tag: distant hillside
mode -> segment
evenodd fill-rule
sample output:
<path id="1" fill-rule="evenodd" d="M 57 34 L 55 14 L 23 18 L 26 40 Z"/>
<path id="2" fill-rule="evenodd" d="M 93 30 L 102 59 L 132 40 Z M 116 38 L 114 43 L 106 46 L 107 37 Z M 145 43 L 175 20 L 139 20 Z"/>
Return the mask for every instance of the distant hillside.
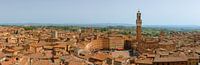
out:
<path id="1" fill-rule="evenodd" d="M 79 24 L 69 23 L 60 23 L 56 24 L 52 23 L 0 23 L 0 25 L 25 25 L 38 26 L 43 26 L 41 25 L 46 26 L 85 26 L 98 27 L 112 26 L 132 26 L 135 24 L 131 24 L 119 23 L 99 23 L 91 24 L 83 23 Z"/>
<path id="2" fill-rule="evenodd" d="M 0 25 L 10 25 L 25 26 L 23 25 L 30 26 L 73 26 L 88 27 L 100 27 L 115 26 L 125 26 L 126 28 L 126 26 L 130 27 L 135 26 L 135 24 L 131 24 L 121 23 L 101 23 L 89 24 L 85 23 L 81 24 L 65 23 L 54 24 L 52 23 L 4 23 L 0 22 Z M 194 25 L 143 25 L 143 27 L 157 28 L 161 28 L 176 29 L 200 29 L 200 26 Z"/>

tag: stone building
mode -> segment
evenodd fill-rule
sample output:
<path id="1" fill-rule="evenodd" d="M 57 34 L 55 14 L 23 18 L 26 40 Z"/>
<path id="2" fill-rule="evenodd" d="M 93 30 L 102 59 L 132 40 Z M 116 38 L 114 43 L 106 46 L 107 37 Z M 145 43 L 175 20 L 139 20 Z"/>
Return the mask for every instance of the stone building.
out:
<path id="1" fill-rule="evenodd" d="M 57 39 L 58 37 L 58 32 L 56 31 L 52 31 L 52 38 L 53 38 Z"/>
<path id="2" fill-rule="evenodd" d="M 110 49 L 114 49 L 123 50 L 124 48 L 124 42 L 125 42 L 123 37 L 121 36 L 112 36 L 114 37 L 109 37 L 109 43 Z"/>
<path id="3" fill-rule="evenodd" d="M 188 62 L 187 56 L 182 52 L 176 52 L 172 53 L 166 52 L 159 52 L 157 56 L 156 54 L 154 61 L 153 60 L 154 65 L 187 65 L 187 60 Z"/>
<path id="4" fill-rule="evenodd" d="M 157 38 L 147 38 L 143 39 L 141 43 L 138 43 L 137 48 L 137 50 L 141 53 L 153 53 L 155 49 L 157 49 L 159 46 L 158 42 L 159 44 L 159 39 Z"/>
<path id="5" fill-rule="evenodd" d="M 173 41 L 162 41 L 160 42 L 159 43 L 159 48 L 170 51 L 176 50 L 176 46 L 174 42 L 173 44 Z"/>

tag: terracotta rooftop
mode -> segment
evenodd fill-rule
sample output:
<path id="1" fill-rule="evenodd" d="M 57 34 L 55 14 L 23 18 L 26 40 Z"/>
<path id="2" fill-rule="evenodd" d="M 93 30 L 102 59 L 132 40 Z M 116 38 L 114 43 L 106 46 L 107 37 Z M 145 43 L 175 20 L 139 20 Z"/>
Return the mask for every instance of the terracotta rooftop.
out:
<path id="1" fill-rule="evenodd" d="M 5 54 L 1 52 L 0 53 L 0 58 L 6 57 L 5 56 Z"/>
<path id="2" fill-rule="evenodd" d="M 102 61 L 109 57 L 109 55 L 107 54 L 101 53 L 97 53 L 99 54 L 95 54 L 91 56 L 91 58 L 98 59 L 98 60 L 102 60 Z"/>
<path id="3" fill-rule="evenodd" d="M 86 63 L 79 61 L 71 61 L 70 60 L 69 65 L 85 65 Z"/>
<path id="4" fill-rule="evenodd" d="M 38 60 L 40 61 L 36 61 L 31 64 L 32 65 L 55 65 L 49 60 Z"/>
<path id="5" fill-rule="evenodd" d="M 147 58 L 138 58 L 140 59 L 136 59 L 135 62 L 137 64 L 153 64 L 153 59 Z"/>
<path id="6" fill-rule="evenodd" d="M 1 62 L 2 65 L 11 65 L 15 63 L 16 62 L 16 58 L 10 58 L 6 61 Z"/>
<path id="7" fill-rule="evenodd" d="M 157 55 L 154 60 L 154 62 L 174 62 L 187 61 L 188 59 L 186 55 L 182 52 L 179 53 L 179 52 L 175 53 L 164 57 L 161 57 L 161 55 Z"/>

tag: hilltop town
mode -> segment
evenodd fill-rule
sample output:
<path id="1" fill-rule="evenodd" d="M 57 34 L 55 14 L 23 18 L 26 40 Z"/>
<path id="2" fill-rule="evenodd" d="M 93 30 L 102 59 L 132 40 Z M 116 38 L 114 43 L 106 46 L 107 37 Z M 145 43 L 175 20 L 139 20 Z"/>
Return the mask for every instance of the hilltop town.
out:
<path id="1" fill-rule="evenodd" d="M 79 29 L 75 29 L 69 30 L 71 28 L 66 28 L 66 30 L 60 29 L 40 27 L 32 29 L 30 26 L 26 26 L 22 27 L 18 26 L 0 26 L 0 65 L 198 65 L 200 62 L 200 32 L 196 31 L 197 32 L 177 32 L 179 31 L 171 32 L 166 32 L 165 30 L 159 29 L 157 35 L 145 34 L 142 25 L 142 14 L 138 10 L 137 15 L 136 25 L 133 33 L 130 31 L 124 31 L 127 33 L 121 33 L 123 30 L 115 28 L 107 30 L 108 29 L 100 29 L 91 27 L 87 27 Z"/>

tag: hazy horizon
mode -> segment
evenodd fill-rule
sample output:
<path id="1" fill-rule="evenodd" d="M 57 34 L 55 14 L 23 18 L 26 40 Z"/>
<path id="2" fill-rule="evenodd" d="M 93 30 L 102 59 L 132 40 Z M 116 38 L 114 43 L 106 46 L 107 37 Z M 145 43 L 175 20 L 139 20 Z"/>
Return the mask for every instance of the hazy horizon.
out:
<path id="1" fill-rule="evenodd" d="M 87 24 L 108 23 L 112 23 L 135 24 L 136 17 L 136 13 L 138 9 L 141 10 L 142 14 L 143 25 L 196 25 L 200 26 L 200 18 L 199 20 L 200 14 L 200 7 L 199 0 L 167 0 L 163 1 L 159 0 L 122 0 L 109 0 L 105 1 L 99 0 L 51 0 L 29 0 L 31 1 L 23 0 L 3 0 L 5 1 L 0 1 L 0 24 L 3 23 L 45 23 L 60 24 L 64 23 L 77 24 Z"/>
<path id="2" fill-rule="evenodd" d="M 67 26 L 96 26 L 98 27 L 101 26 L 99 27 L 104 26 L 136 26 L 136 25 L 132 23 L 128 24 L 130 23 L 43 23 L 45 22 L 40 23 L 28 22 L 12 22 L 8 23 L 10 22 L 4 23 L 0 22 L 0 25 L 25 25 L 36 26 L 34 25 L 39 26 L 37 25 L 41 26 L 39 25 L 52 26 L 50 25 L 61 26 L 59 25 L 64 26 L 62 25 Z M 151 24 L 149 25 L 143 25 L 143 27 L 196 27 L 194 28 L 199 27 L 200 27 L 200 25 L 181 25 L 177 24 L 169 25 L 161 25 L 163 24 L 159 25 L 160 24 L 156 25 Z"/>

